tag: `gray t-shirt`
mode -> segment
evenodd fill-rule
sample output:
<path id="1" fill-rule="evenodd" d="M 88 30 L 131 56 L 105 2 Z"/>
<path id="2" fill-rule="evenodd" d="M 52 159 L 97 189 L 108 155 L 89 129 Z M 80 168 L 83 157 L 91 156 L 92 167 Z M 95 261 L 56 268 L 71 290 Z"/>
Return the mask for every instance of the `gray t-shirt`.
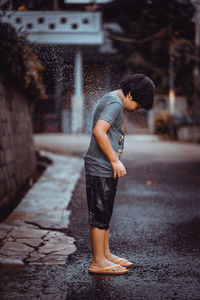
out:
<path id="1" fill-rule="evenodd" d="M 111 145 L 115 153 L 119 159 L 122 153 L 124 145 L 123 119 L 124 117 L 124 108 L 121 100 L 113 91 L 104 95 L 98 102 L 95 109 L 93 119 L 93 129 L 99 119 L 102 119 L 106 121 L 111 124 L 110 128 L 107 132 Z M 85 156 L 85 166 L 86 174 L 95 176 L 108 177 L 113 177 L 113 172 L 112 167 L 108 159 L 98 144 L 94 136 L 92 134 L 89 148 Z"/>

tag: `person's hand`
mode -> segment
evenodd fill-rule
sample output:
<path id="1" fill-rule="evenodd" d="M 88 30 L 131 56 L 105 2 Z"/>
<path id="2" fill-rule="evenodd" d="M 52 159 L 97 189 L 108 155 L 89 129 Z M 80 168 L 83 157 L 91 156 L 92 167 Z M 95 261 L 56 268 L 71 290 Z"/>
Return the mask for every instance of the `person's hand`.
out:
<path id="1" fill-rule="evenodd" d="M 118 178 L 122 177 L 126 175 L 126 170 L 124 166 L 120 160 L 116 160 L 118 161 L 111 163 L 113 170 L 114 174 L 114 178 L 118 177 Z"/>

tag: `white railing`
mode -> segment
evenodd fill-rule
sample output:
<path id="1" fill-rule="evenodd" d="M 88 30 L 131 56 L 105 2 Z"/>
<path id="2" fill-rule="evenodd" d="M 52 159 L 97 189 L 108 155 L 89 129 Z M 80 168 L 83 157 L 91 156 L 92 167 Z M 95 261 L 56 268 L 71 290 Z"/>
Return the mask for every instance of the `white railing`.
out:
<path id="1" fill-rule="evenodd" d="M 98 44 L 102 44 L 103 40 L 102 24 L 101 19 L 101 12 L 76 12 L 54 11 L 7 11 L 1 18 L 2 22 L 6 22 L 11 24 L 17 30 L 19 34 L 27 33 L 27 38 L 32 42 L 48 44 L 50 43 L 57 44 L 84 45 Z"/>

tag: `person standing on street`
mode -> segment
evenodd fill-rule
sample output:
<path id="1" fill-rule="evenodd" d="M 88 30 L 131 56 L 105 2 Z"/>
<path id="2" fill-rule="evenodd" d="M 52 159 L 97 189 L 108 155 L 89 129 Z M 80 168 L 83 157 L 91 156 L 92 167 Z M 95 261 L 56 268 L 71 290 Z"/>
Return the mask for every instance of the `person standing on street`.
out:
<path id="1" fill-rule="evenodd" d="M 89 215 L 88 220 L 90 227 L 90 233 L 92 248 L 92 260 L 89 268 L 89 272 L 103 274 L 124 274 L 128 272 L 127 268 L 132 266 L 133 263 L 124 258 L 119 257 L 111 253 L 109 245 L 109 225 L 112 214 L 115 195 L 117 187 L 118 179 L 126 175 L 126 169 L 121 161 L 121 157 L 124 146 L 124 114 L 128 111 L 136 112 L 138 108 L 143 108 L 148 110 L 152 108 L 154 100 L 154 85 L 151 79 L 143 74 L 134 74 L 126 77 L 121 83 L 118 89 L 104 95 L 98 102 L 95 109 L 93 119 L 93 127 L 90 145 L 85 157 L 86 191 L 87 195 L 88 211 Z"/>

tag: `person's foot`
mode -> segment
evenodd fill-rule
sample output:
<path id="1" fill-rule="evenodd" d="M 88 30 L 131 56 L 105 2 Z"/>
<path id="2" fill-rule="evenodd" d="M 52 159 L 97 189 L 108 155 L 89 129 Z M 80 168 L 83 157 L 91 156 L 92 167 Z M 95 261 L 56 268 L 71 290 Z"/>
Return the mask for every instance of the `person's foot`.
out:
<path id="1" fill-rule="evenodd" d="M 119 257 L 110 253 L 106 255 L 106 258 L 110 261 L 118 265 L 125 267 L 130 267 L 134 264 L 133 263 L 124 258 Z"/>
<path id="2" fill-rule="evenodd" d="M 102 259 L 97 261 L 92 260 L 91 264 L 90 265 L 90 269 L 100 269 L 110 266 L 114 266 L 112 267 L 116 270 L 122 270 L 125 268 L 121 267 L 123 266 L 117 265 L 111 261 L 105 258 L 106 259 Z"/>
<path id="3" fill-rule="evenodd" d="M 93 273 L 106 274 L 126 274 L 128 270 L 126 268 L 116 264 L 106 259 L 100 259 L 102 260 L 95 261 L 93 260 L 90 265 L 89 270 L 89 272 Z"/>
<path id="4" fill-rule="evenodd" d="M 111 253 L 105 255 L 108 260 L 112 262 L 113 261 L 117 260 L 121 257 L 119 257 Z"/>

